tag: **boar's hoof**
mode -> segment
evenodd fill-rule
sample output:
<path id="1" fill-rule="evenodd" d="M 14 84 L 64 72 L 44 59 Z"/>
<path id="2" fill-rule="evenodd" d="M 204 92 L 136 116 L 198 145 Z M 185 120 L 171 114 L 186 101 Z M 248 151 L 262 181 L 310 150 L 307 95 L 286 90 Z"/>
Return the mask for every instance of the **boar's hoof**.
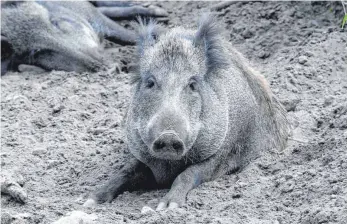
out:
<path id="1" fill-rule="evenodd" d="M 166 209 L 175 209 L 183 205 L 186 201 L 186 194 L 181 194 L 181 192 L 173 191 L 168 191 L 170 192 L 166 194 L 166 196 L 161 199 L 156 209 L 156 211 L 158 211 Z"/>
<path id="2" fill-rule="evenodd" d="M 163 201 L 159 203 L 156 209 L 156 211 L 158 211 L 163 210 L 167 208 L 170 209 L 174 209 L 179 207 L 179 204 L 175 202 L 169 202 L 169 203 L 165 201 Z"/>
<path id="3" fill-rule="evenodd" d="M 32 65 L 21 64 L 18 66 L 18 70 L 21 72 L 34 72 L 32 73 L 40 74 L 45 72 L 47 71 L 39 67 Z"/>

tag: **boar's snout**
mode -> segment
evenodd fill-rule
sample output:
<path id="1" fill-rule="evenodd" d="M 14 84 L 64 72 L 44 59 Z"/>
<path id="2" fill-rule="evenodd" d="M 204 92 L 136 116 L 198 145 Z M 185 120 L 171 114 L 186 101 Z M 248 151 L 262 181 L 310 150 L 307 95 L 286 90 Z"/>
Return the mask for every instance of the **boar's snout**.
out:
<path id="1" fill-rule="evenodd" d="M 153 156 L 159 159 L 178 160 L 182 158 L 186 154 L 188 149 L 187 142 L 189 138 L 189 126 L 187 120 L 180 113 L 176 111 L 168 110 L 163 109 L 154 115 L 150 121 L 147 126 L 145 137 L 148 146 L 150 151 Z"/>
<path id="2" fill-rule="evenodd" d="M 164 157 L 181 157 L 185 149 L 184 143 L 183 142 L 176 133 L 172 132 L 167 132 L 162 134 L 155 140 L 153 144 L 152 149 L 154 153 L 159 153 Z"/>
<path id="3" fill-rule="evenodd" d="M 181 155 L 183 153 L 184 149 L 184 145 L 182 140 L 174 133 L 166 133 L 161 135 L 156 139 L 153 144 L 153 151 L 156 152 L 173 152 L 177 154 L 177 155 Z"/>

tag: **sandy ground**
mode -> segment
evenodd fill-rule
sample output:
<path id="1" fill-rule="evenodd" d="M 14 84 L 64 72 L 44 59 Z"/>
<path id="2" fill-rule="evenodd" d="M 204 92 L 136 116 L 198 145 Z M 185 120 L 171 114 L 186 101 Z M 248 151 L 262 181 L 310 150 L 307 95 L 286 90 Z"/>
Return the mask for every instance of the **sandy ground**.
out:
<path id="1" fill-rule="evenodd" d="M 347 32 L 340 29 L 343 13 L 341 2 L 236 2 L 217 13 L 226 30 L 226 37 L 251 61 L 252 65 L 266 76 L 274 92 L 284 104 L 293 127 L 293 134 L 287 148 L 276 156 L 270 155 L 258 159 L 241 171 L 202 185 L 188 193 L 186 205 L 180 209 L 142 214 L 141 209 L 145 204 L 154 208 L 168 190 L 128 192 L 123 193 L 111 203 L 103 204 L 95 208 L 84 208 L 82 204 L 89 193 L 106 182 L 112 172 L 117 171 L 126 161 L 122 156 L 127 153 L 122 124 L 130 94 L 128 67 L 134 60 L 134 47 L 118 47 L 108 52 L 123 72 L 108 71 L 90 74 L 80 74 L 55 71 L 43 74 L 9 73 L 1 78 L 1 162 L 2 172 L 11 172 L 15 178 L 23 177 L 24 187 L 28 195 L 27 203 L 19 204 L 6 195 L 2 195 L 1 202 L 2 223 L 50 223 L 75 210 L 79 210 L 97 217 L 94 223 L 311 223 L 347 223 Z M 196 24 L 198 14 L 214 3 L 210 2 L 157 3 L 171 12 L 168 26 L 183 25 L 191 26 Z"/>

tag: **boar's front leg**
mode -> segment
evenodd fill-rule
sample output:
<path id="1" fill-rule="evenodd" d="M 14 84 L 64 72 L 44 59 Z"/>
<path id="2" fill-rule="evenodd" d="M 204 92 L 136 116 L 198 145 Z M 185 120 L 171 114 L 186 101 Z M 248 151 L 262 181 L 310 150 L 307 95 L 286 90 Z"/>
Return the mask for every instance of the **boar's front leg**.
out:
<path id="1" fill-rule="evenodd" d="M 99 7 L 98 10 L 105 15 L 111 18 L 116 19 L 124 19 L 133 18 L 137 16 L 158 17 L 167 17 L 168 13 L 163 9 L 159 7 L 152 5 L 151 4 L 148 8 L 138 5 L 133 5 L 135 6 L 123 7 Z"/>
<path id="2" fill-rule="evenodd" d="M 105 38 L 111 41 L 121 45 L 133 45 L 135 44 L 137 39 L 136 34 L 134 31 L 128 30 L 115 22 L 106 16 L 100 13 L 99 16 L 100 20 L 97 22 L 101 22 L 104 28 L 101 31 Z M 92 24 L 96 27 L 100 26 L 100 24 L 96 23 Z"/>
<path id="3" fill-rule="evenodd" d="M 113 21 L 112 19 L 118 19 L 116 20 L 134 18 L 137 16 L 145 16 L 150 17 L 150 16 L 163 18 L 168 16 L 168 13 L 163 9 L 159 7 L 150 5 L 148 8 L 138 5 L 126 7 L 98 7 L 99 13 L 99 18 L 98 22 L 102 21 L 101 22 L 104 28 L 102 32 L 106 39 L 122 45 L 135 44 L 137 39 L 135 32 L 126 29 Z M 97 27 L 101 24 L 95 22 L 94 26 Z"/>
<path id="4" fill-rule="evenodd" d="M 98 203 L 110 202 L 117 196 L 125 191 L 131 191 L 139 189 L 150 189 L 156 187 L 156 182 L 152 172 L 147 166 L 135 158 L 133 157 L 129 160 L 128 160 L 126 165 L 102 187 L 94 192 L 84 204 L 84 206 L 89 207 L 94 205 Z"/>
<path id="5" fill-rule="evenodd" d="M 115 20 L 134 18 L 137 16 L 156 17 L 167 17 L 168 15 L 167 11 L 160 7 L 153 5 L 141 5 L 137 3 L 133 2 L 129 2 L 109 1 L 97 1 L 91 3 L 98 7 L 98 10 L 105 15 Z"/>
<path id="6" fill-rule="evenodd" d="M 157 211 L 167 208 L 171 209 L 179 207 L 185 203 L 188 192 L 202 183 L 210 181 L 215 179 L 228 172 L 229 168 L 226 160 L 219 156 L 215 156 L 201 163 L 193 165 L 189 167 L 178 176 L 174 181 L 169 192 L 166 195 L 159 203 L 156 209 Z"/>

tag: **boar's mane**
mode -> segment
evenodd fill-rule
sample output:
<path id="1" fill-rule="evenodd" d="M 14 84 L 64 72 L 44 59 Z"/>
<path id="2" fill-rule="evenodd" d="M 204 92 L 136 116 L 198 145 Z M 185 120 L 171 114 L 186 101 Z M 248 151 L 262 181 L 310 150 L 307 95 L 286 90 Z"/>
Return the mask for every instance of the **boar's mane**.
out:
<path id="1" fill-rule="evenodd" d="M 229 49 L 232 56 L 229 56 L 234 64 L 239 68 L 247 82 L 257 101 L 259 106 L 262 111 L 261 121 L 263 129 L 267 129 L 271 133 L 273 134 L 271 145 L 276 148 L 281 150 L 285 148 L 286 142 L 291 129 L 290 125 L 286 117 L 286 111 L 280 103 L 275 95 L 271 91 L 267 81 L 266 80 L 263 75 L 260 74 L 249 66 L 249 63 L 235 48 L 231 47 Z"/>
<path id="2" fill-rule="evenodd" d="M 281 150 L 285 148 L 287 138 L 290 133 L 290 125 L 285 115 L 286 111 L 279 102 L 276 96 L 272 93 L 268 84 L 264 77 L 249 66 L 249 62 L 234 48 L 230 44 L 223 40 L 222 30 L 215 17 L 205 13 L 200 20 L 200 24 L 194 40 L 196 46 L 201 45 L 204 47 L 206 59 L 207 73 L 208 74 L 219 69 L 224 69 L 229 67 L 231 62 L 239 69 L 246 80 L 257 101 L 259 106 L 262 111 L 262 114 L 260 122 L 264 124 L 260 126 L 273 134 L 270 144 L 274 147 Z"/>
<path id="3" fill-rule="evenodd" d="M 262 119 L 260 122 L 263 123 L 262 127 L 273 133 L 271 145 L 278 149 L 284 149 L 288 135 L 290 132 L 290 125 L 285 115 L 286 111 L 279 102 L 276 96 L 272 93 L 268 84 L 263 75 L 260 74 L 249 66 L 249 61 L 240 54 L 232 45 L 223 40 L 223 31 L 219 25 L 215 17 L 205 13 L 200 20 L 200 24 L 194 42 L 197 45 L 203 45 L 205 49 L 206 60 L 206 65 L 208 70 L 207 74 L 216 70 L 228 68 L 231 62 L 240 70 L 247 82 L 254 95 L 263 114 Z"/>

